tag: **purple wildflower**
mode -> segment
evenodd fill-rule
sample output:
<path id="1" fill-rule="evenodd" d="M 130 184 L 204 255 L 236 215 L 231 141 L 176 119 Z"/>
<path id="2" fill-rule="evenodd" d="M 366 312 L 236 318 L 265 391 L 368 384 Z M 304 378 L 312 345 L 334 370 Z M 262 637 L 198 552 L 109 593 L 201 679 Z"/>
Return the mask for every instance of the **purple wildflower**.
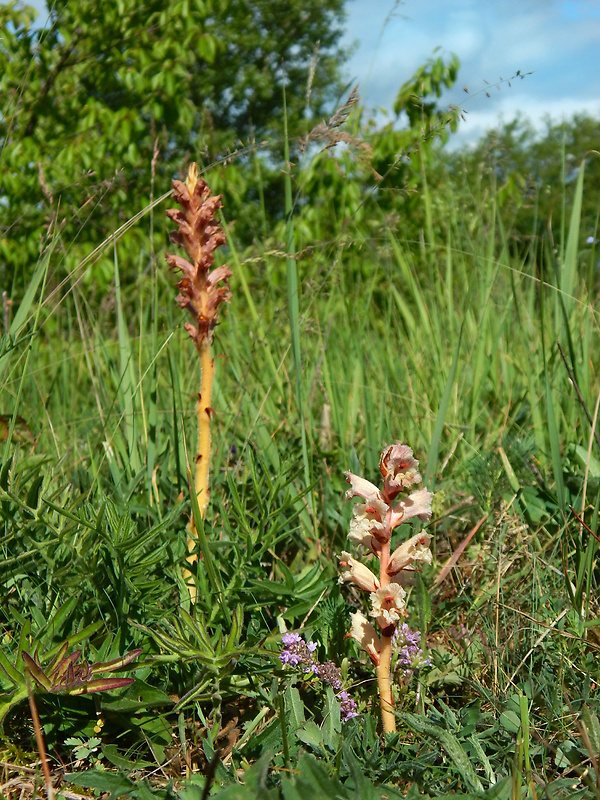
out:
<path id="1" fill-rule="evenodd" d="M 412 630 L 407 623 L 403 623 L 397 630 L 394 638 L 401 640 L 403 645 L 420 647 L 421 641 L 421 634 L 419 630 Z"/>
<path id="2" fill-rule="evenodd" d="M 332 661 L 322 663 L 318 662 L 314 655 L 317 648 L 317 642 L 305 642 L 298 633 L 287 633 L 282 636 L 283 649 L 279 656 L 281 663 L 296 667 L 301 667 L 305 673 L 311 673 L 319 679 L 322 684 L 331 686 L 336 693 L 341 705 L 341 719 L 345 721 L 358 715 L 357 704 L 343 688 L 341 669 Z"/>
<path id="3" fill-rule="evenodd" d="M 341 691 L 343 686 L 342 681 L 341 670 L 331 660 L 322 664 L 318 664 L 315 673 L 325 685 L 329 685 L 336 691 Z"/>
<path id="4" fill-rule="evenodd" d="M 356 702 L 349 696 L 348 692 L 344 690 L 345 691 L 340 692 L 338 696 L 341 704 L 341 717 L 344 722 L 354 717 L 358 716 L 358 708 Z"/>
<path id="5" fill-rule="evenodd" d="M 282 636 L 282 641 L 284 648 L 280 654 L 279 658 L 283 664 L 288 664 L 293 667 L 297 667 L 301 665 L 305 672 L 312 671 L 315 664 L 315 659 L 313 654 L 317 646 L 316 643 L 311 642 L 307 644 L 298 633 L 287 633 Z"/>
<path id="6" fill-rule="evenodd" d="M 358 715 L 357 704 L 350 696 L 348 692 L 342 688 L 343 686 L 341 670 L 331 660 L 323 664 L 319 664 L 315 672 L 323 683 L 332 687 L 336 693 L 341 705 L 341 717 L 343 721 L 347 720 Z"/>
<path id="7" fill-rule="evenodd" d="M 405 622 L 402 625 L 397 628 L 392 640 L 392 644 L 398 653 L 397 664 L 402 670 L 405 680 L 410 680 L 414 672 L 425 666 L 431 665 L 431 659 L 425 659 L 421 645 L 421 633 L 417 630 L 412 630 Z"/>
<path id="8" fill-rule="evenodd" d="M 282 641 L 284 645 L 288 646 L 297 643 L 301 643 L 302 639 L 298 633 L 287 633 L 282 636 Z"/>

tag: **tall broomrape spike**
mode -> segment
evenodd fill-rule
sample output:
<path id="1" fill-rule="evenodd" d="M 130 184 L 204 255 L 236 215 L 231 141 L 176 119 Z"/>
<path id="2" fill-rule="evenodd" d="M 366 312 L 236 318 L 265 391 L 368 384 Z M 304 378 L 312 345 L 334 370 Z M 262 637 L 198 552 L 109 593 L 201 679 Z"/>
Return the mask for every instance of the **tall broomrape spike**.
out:
<path id="1" fill-rule="evenodd" d="M 167 216 L 177 224 L 178 229 L 170 234 L 172 242 L 185 248 L 190 260 L 177 255 L 167 254 L 166 258 L 170 268 L 182 270 L 183 275 L 177 286 L 180 291 L 176 299 L 177 304 L 189 311 L 194 323 L 186 322 L 185 328 L 191 337 L 200 356 L 201 384 L 197 402 L 197 412 L 199 437 L 195 465 L 195 489 L 201 516 L 204 517 L 209 498 L 209 467 L 211 447 L 210 427 L 213 410 L 210 405 L 214 372 L 214 361 L 211 355 L 211 345 L 221 303 L 230 300 L 229 277 L 233 274 L 227 264 L 213 269 L 215 249 L 226 243 L 226 237 L 215 218 L 216 211 L 222 207 L 220 196 L 212 196 L 206 182 L 197 176 L 197 165 L 193 162 L 189 167 L 186 182 L 172 180 L 173 196 L 182 208 L 166 210 Z M 195 545 L 195 526 L 192 518 L 188 527 L 188 563 L 193 564 L 197 558 L 193 552 Z M 195 587 L 190 586 L 190 597 L 195 601 Z M 186 580 L 191 574 L 185 571 Z"/>

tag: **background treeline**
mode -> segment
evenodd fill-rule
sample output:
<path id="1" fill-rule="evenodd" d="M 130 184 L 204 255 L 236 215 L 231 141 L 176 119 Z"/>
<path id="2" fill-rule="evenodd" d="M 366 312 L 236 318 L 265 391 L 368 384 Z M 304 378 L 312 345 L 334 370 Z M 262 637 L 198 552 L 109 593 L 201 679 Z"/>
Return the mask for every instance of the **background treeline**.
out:
<path id="1" fill-rule="evenodd" d="M 543 240 L 564 223 L 579 168 L 587 157 L 587 185 L 598 185 L 600 165 L 590 154 L 597 146 L 599 121 L 582 114 L 537 133 L 526 119 L 508 123 L 472 147 L 452 151 L 445 146 L 460 122 L 460 109 L 439 106 L 441 90 L 455 84 L 459 60 L 433 57 L 401 86 L 387 125 L 376 125 L 342 81 L 345 54 L 339 45 L 344 15 L 343 1 L 242 3 L 234 0 L 183 0 L 166 6 L 161 2 L 68 2 L 56 1 L 44 28 L 33 26 L 34 10 L 14 2 L 0 6 L 0 89 L 3 105 L 0 121 L 0 275 L 4 291 L 23 290 L 51 232 L 60 241 L 61 266 L 51 280 L 60 282 L 102 243 L 164 192 L 192 158 L 208 169 L 212 189 L 225 195 L 226 215 L 236 246 L 242 250 L 259 242 L 275 247 L 282 241 L 284 137 L 289 142 L 297 192 L 294 210 L 301 247 L 337 236 L 341 222 L 359 238 L 375 236 L 382 224 L 395 226 L 406 241 L 418 241 L 421 230 L 435 235 L 439 212 L 451 191 L 467 227 L 478 224 L 480 204 L 493 197 L 506 235 L 520 256 L 537 252 Z M 146 269 L 150 255 L 166 243 L 161 213 L 150 227 L 135 224 L 119 239 L 122 279 L 126 285 Z M 95 256 L 83 279 L 99 297 L 113 280 L 113 260 L 110 245 Z M 591 191 L 582 207 L 582 242 L 595 234 L 598 216 Z"/>

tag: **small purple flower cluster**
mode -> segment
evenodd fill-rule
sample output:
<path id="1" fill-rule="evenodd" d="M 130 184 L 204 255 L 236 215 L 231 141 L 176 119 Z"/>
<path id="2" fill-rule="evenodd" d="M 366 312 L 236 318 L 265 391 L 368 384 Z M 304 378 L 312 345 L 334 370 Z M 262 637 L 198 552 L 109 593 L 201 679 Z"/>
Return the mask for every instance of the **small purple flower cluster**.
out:
<path id="1" fill-rule="evenodd" d="M 423 651 L 421 647 L 421 635 L 420 631 L 411 629 L 406 622 L 396 629 L 392 641 L 393 648 L 398 652 L 398 657 L 397 664 L 402 670 L 405 680 L 410 680 L 414 672 L 425 666 L 431 665 L 431 659 L 423 657 Z"/>
<path id="2" fill-rule="evenodd" d="M 343 688 L 341 670 L 331 661 L 321 663 L 316 660 L 314 653 L 317 648 L 317 644 L 313 642 L 305 642 L 298 633 L 285 633 L 282 638 L 283 648 L 279 657 L 282 663 L 294 667 L 301 667 L 303 672 L 315 675 L 323 684 L 331 686 L 334 690 L 341 704 L 341 715 L 343 722 L 358 715 L 356 703 Z"/>
<path id="3" fill-rule="evenodd" d="M 282 636 L 282 641 L 284 648 L 279 656 L 282 663 L 295 667 L 302 665 L 304 672 L 313 671 L 313 667 L 316 662 L 313 654 L 317 647 L 317 644 L 313 642 L 306 643 L 298 633 L 287 633 Z"/>

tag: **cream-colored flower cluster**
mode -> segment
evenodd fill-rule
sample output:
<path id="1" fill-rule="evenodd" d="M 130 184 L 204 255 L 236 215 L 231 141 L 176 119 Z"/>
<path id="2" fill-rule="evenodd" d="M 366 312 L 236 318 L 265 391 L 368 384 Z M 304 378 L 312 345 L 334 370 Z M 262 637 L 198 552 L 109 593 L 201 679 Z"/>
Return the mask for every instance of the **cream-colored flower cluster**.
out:
<path id="1" fill-rule="evenodd" d="M 384 484 L 382 489 L 364 479 L 349 472 L 345 473 L 351 486 L 346 495 L 347 499 L 358 497 L 363 501 L 354 506 L 348 539 L 362 546 L 380 561 L 379 578 L 364 564 L 356 559 L 348 552 L 342 552 L 340 562 L 342 569 L 341 580 L 352 582 L 371 595 L 369 615 L 374 619 L 380 631 L 360 612 L 352 613 L 352 627 L 349 635 L 360 643 L 375 665 L 379 665 L 383 637 L 390 639 L 398 624 L 406 615 L 406 593 L 404 589 L 418 562 L 431 563 L 432 555 L 429 546 L 431 535 L 422 531 L 402 543 L 392 552 L 390 546 L 393 531 L 402 524 L 412 519 L 428 520 L 431 516 L 432 493 L 424 488 L 408 493 L 411 487 L 422 480 L 416 460 L 410 447 L 397 444 L 387 448 L 381 455 L 380 468 Z"/>

